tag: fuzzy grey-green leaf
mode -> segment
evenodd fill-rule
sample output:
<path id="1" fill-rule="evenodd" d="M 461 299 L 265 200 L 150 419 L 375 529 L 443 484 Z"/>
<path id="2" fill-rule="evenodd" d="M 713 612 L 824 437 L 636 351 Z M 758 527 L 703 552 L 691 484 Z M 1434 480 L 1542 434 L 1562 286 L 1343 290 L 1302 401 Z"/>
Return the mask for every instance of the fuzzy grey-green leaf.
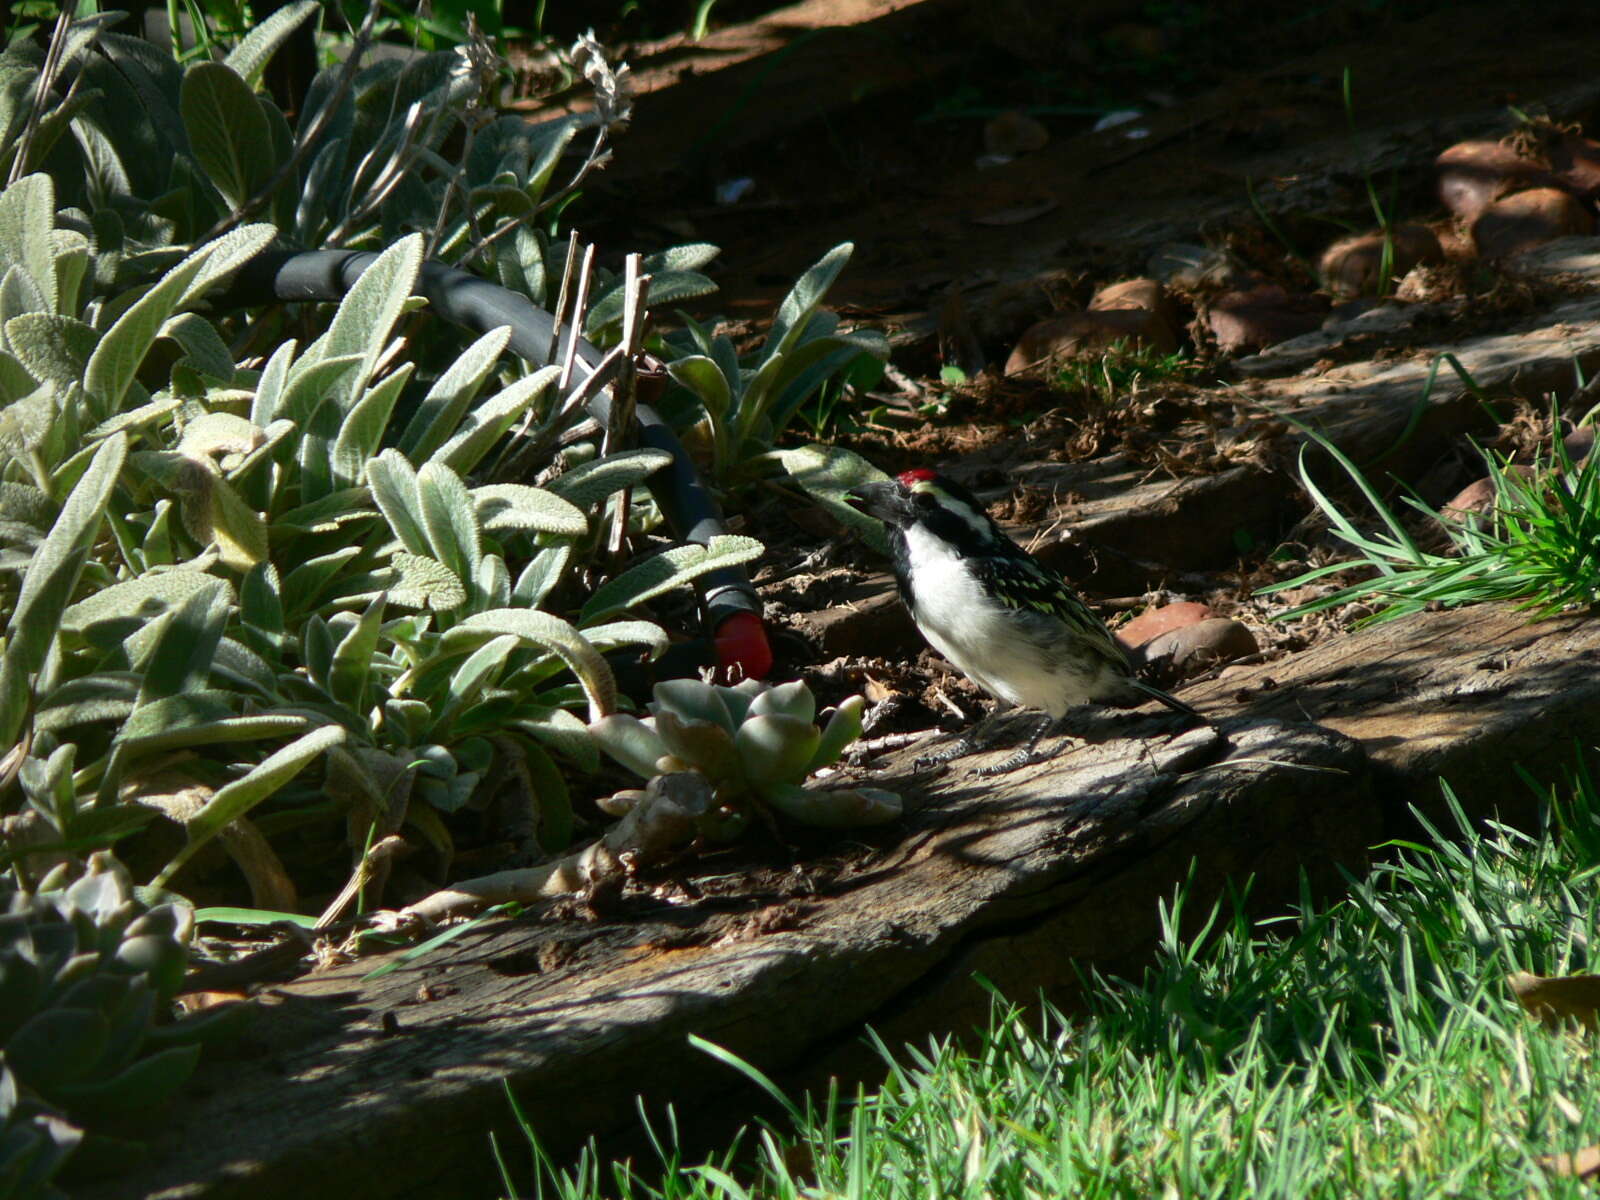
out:
<path id="1" fill-rule="evenodd" d="M 446 650 L 465 645 L 473 645 L 496 636 L 509 635 L 535 647 L 555 653 L 568 665 L 583 686 L 589 701 L 591 721 L 598 720 L 616 709 L 617 691 L 614 676 L 607 662 L 576 628 L 559 618 L 543 612 L 508 608 L 501 608 L 474 614 L 443 634 L 440 645 Z"/>
<path id="2" fill-rule="evenodd" d="M 685 545 L 664 551 L 605 583 L 592 594 L 581 610 L 580 624 L 587 625 L 620 612 L 715 569 L 753 561 L 763 553 L 763 545 L 754 539 L 737 535 L 720 535 L 712 538 L 707 546 Z"/>
<path id="3" fill-rule="evenodd" d="M 659 450 L 644 449 L 617 453 L 576 467 L 546 484 L 547 489 L 585 511 L 591 511 L 602 501 L 619 490 L 636 486 L 672 461 L 669 453 Z"/>
<path id="4" fill-rule="evenodd" d="M 223 61 L 251 88 L 259 86 L 266 66 L 272 56 L 300 25 L 321 7 L 317 0 L 298 0 L 272 13 L 253 27 L 228 54 Z"/>
<path id="5" fill-rule="evenodd" d="M 570 537 L 581 537 L 587 530 L 587 521 L 582 511 L 568 501 L 545 489 L 519 484 L 495 484 L 473 488 L 471 493 L 480 527 L 485 533 L 538 532 Z"/>
<path id="6" fill-rule="evenodd" d="M 191 856 L 230 822 L 242 816 L 275 793 L 329 749 L 345 740 L 347 732 L 340 726 L 324 726 L 306 734 L 275 752 L 244 776 L 222 787 L 187 825 L 189 842 L 152 881 L 156 887 L 164 887 Z"/>
<path id="7" fill-rule="evenodd" d="M 454 609 L 465 603 L 467 594 L 462 582 L 454 572 L 431 557 L 398 552 L 391 557 L 391 564 L 397 573 L 397 579 L 389 586 L 389 597 L 396 603 L 404 606 L 445 611 Z"/>
<path id="8" fill-rule="evenodd" d="M 269 152 L 271 132 L 266 118 L 249 85 L 226 63 L 198 62 L 186 70 L 180 96 L 180 113 L 192 152 L 229 205 L 236 210 L 269 180 L 273 167 Z"/>
<path id="9" fill-rule="evenodd" d="M 66 609 L 101 525 L 109 497 L 127 455 L 127 438 L 119 433 L 103 443 L 69 495 L 51 529 L 30 562 L 7 627 L 6 653 L 0 660 L 0 746 L 10 746 L 19 732 L 26 709 L 30 679 L 41 667 L 55 639 L 60 615 Z"/>

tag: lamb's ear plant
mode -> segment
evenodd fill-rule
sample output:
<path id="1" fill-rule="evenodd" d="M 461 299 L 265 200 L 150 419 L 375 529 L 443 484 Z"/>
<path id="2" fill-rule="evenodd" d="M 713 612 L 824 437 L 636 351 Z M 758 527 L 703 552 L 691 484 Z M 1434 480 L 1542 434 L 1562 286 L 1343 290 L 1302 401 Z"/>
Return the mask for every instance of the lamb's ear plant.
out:
<path id="1" fill-rule="evenodd" d="M 1278 619 L 1290 619 L 1360 600 L 1380 605 L 1366 622 L 1388 620 L 1435 605 L 1453 606 L 1488 601 L 1517 601 L 1540 617 L 1600 603 L 1600 457 L 1592 454 L 1575 464 L 1559 437 L 1550 453 L 1525 466 L 1484 454 L 1494 492 L 1492 507 L 1483 514 L 1434 509 L 1410 496 L 1405 504 L 1444 532 L 1452 552 L 1441 554 L 1425 550 L 1358 467 L 1324 435 L 1301 426 L 1309 444 L 1301 449 L 1299 470 L 1304 488 L 1330 523 L 1332 534 L 1356 550 L 1359 557 L 1322 566 L 1263 590 L 1263 594 L 1304 586 L 1334 574 L 1368 565 L 1376 574 L 1278 614 Z M 1382 524 L 1379 531 L 1367 532 L 1318 485 L 1308 464 L 1313 444 L 1342 468 Z"/>
<path id="2" fill-rule="evenodd" d="M 865 354 L 882 360 L 888 356 L 888 342 L 880 332 L 868 330 L 840 331 L 838 316 L 819 307 L 851 256 L 854 247 L 846 242 L 834 248 L 800 277 L 781 305 L 762 347 L 741 358 L 731 338 L 684 316 L 683 348 L 689 352 L 668 362 L 670 377 L 693 397 L 697 405 L 697 433 L 708 449 L 712 477 L 727 487 L 737 486 L 771 463 L 766 456 L 806 402 L 825 381 Z"/>
<path id="3" fill-rule="evenodd" d="M 187 841 L 154 878 L 181 887 L 182 871 L 218 834 L 263 907 L 294 908 L 298 898 L 270 831 L 292 828 L 299 846 L 319 822 L 355 856 L 366 839 L 409 828 L 447 863 L 453 843 L 442 816 L 494 800 L 511 811 L 530 851 L 562 849 L 573 826 L 565 774 L 596 762 L 585 728 L 618 706 L 607 651 L 660 652 L 667 635 L 633 609 L 715 567 L 750 561 L 760 544 L 734 536 L 645 558 L 600 586 L 567 619 L 551 605 L 593 554 L 607 506 L 663 464 L 661 451 L 632 451 L 598 458 L 541 486 L 474 480 L 496 444 L 521 422 L 537 437 L 570 417 L 552 394 L 557 370 L 502 362 L 507 331 L 493 331 L 430 371 L 411 416 L 396 436 L 391 418 L 415 366 L 394 353 L 422 258 L 422 236 L 403 237 L 369 268 L 308 347 L 286 341 L 258 368 L 235 365 L 216 321 L 196 309 L 209 287 L 267 243 L 271 228 L 247 225 L 182 257 L 151 286 L 107 294 L 83 282 L 84 239 L 57 228 L 50 179 L 29 175 L 0 196 L 0 381 L 7 403 L 0 415 L 0 593 L 11 597 L 0 679 L 0 743 L 17 763 L 45 762 L 63 745 L 77 746 L 76 764 L 60 787 L 26 797 L 57 843 L 92 849 L 160 818 L 183 826 Z"/>
<path id="4" fill-rule="evenodd" d="M 711 784 L 713 807 L 705 819 L 706 834 L 720 838 L 736 832 L 763 807 L 804 824 L 833 828 L 848 828 L 887 822 L 901 815 L 900 797 L 881 789 L 808 785 L 811 775 L 835 764 L 861 733 L 862 697 L 851 697 L 827 714 L 819 727 L 814 697 L 803 682 L 769 686 L 751 680 L 730 688 L 695 680 L 678 680 L 656 684 L 650 717 L 613 714 L 591 725 L 591 734 L 610 757 L 645 780 L 686 771 L 698 773 Z M 628 789 L 600 802 L 603 811 L 621 817 L 645 796 L 644 790 Z"/>

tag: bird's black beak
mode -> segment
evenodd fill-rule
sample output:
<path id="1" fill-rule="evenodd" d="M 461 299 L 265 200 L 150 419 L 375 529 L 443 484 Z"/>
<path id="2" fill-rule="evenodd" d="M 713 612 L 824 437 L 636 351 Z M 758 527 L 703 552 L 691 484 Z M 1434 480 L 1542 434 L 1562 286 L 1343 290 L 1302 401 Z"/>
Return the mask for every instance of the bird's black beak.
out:
<path id="1" fill-rule="evenodd" d="M 902 514 L 897 485 L 889 480 L 858 485 L 846 492 L 845 497 L 847 503 L 861 513 L 892 524 L 897 524 Z"/>

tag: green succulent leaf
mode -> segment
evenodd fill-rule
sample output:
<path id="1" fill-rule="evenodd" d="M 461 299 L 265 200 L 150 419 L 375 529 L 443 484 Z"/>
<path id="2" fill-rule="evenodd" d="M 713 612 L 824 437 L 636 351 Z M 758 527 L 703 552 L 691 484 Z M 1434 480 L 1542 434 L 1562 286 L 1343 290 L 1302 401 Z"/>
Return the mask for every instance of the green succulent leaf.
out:
<path id="1" fill-rule="evenodd" d="M 777 714 L 751 716 L 739 726 L 735 739 L 746 777 L 758 785 L 802 781 L 820 742 L 820 732 L 811 722 Z"/>
<path id="2" fill-rule="evenodd" d="M 647 780 L 655 775 L 657 761 L 668 753 L 667 746 L 660 734 L 637 718 L 626 714 L 612 714 L 589 724 L 588 731 L 601 750 L 627 769 Z"/>
<path id="3" fill-rule="evenodd" d="M 748 710 L 750 717 L 768 714 L 780 714 L 808 723 L 812 722 L 816 714 L 815 701 L 809 689 L 803 681 L 793 681 L 771 687 L 755 696 Z"/>
<path id="4" fill-rule="evenodd" d="M 887 823 L 901 816 L 903 809 L 901 798 L 894 793 L 874 788 L 811 789 L 789 785 L 778 785 L 764 791 L 765 798 L 780 812 L 799 823 L 829 829 L 859 828 Z"/>
<path id="5" fill-rule="evenodd" d="M 99 1063 L 108 1046 L 111 1030 L 105 1017 L 93 1009 L 58 1007 L 38 1011 L 5 1040 L 5 1061 L 19 1080 L 38 1091 L 54 1093 L 63 1085 L 83 1077 Z"/>
<path id="6" fill-rule="evenodd" d="M 865 699 L 859 695 L 848 698 L 837 707 L 824 727 L 816 752 L 807 767 L 808 774 L 829 766 L 838 761 L 848 747 L 860 737 L 862 730 L 862 716 L 865 706 Z"/>
<path id="7" fill-rule="evenodd" d="M 741 757 L 735 747 L 734 738 L 725 725 L 710 721 L 680 719 L 671 709 L 663 709 L 656 714 L 656 730 L 668 753 L 684 761 L 716 784 L 727 784 L 739 779 L 742 771 Z"/>
<path id="8" fill-rule="evenodd" d="M 652 688 L 656 713 L 667 711 L 686 721 L 701 721 L 719 724 L 732 733 L 737 725 L 725 700 L 726 690 L 699 679 L 678 679 L 659 682 Z"/>
<path id="9" fill-rule="evenodd" d="M 149 1110 L 165 1102 L 191 1075 L 199 1059 L 202 1047 L 194 1045 L 172 1047 L 140 1059 L 109 1080 L 66 1085 L 56 1089 L 56 1097 L 75 1114 L 90 1120 Z"/>

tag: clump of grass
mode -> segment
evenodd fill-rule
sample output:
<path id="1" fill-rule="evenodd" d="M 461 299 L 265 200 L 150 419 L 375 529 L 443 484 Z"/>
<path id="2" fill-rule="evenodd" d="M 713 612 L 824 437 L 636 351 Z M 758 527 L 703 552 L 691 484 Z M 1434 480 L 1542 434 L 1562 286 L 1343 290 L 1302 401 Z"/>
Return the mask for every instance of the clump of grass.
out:
<path id="1" fill-rule="evenodd" d="M 1183 890 L 1165 912 L 1158 960 L 1139 983 L 1094 978 L 1088 988 L 1090 1016 L 1075 1020 L 1049 1008 L 1033 1018 L 1002 1002 L 975 1044 L 948 1038 L 886 1056 L 890 1076 L 878 1090 L 798 1109 L 751 1067 L 741 1069 L 785 1104 L 791 1120 L 713 1158 L 685 1164 L 669 1131 L 651 1171 L 588 1156 L 564 1171 L 543 1160 L 540 1197 L 676 1200 L 738 1200 L 813 1197 L 1122 1197 L 1162 1195 L 1347 1198 L 1407 1195 L 1578 1196 L 1586 1184 L 1549 1173 L 1539 1159 L 1600 1142 L 1600 1076 L 1591 1069 L 1592 1039 L 1542 1029 L 1518 1009 L 1504 978 L 1518 969 L 1556 975 L 1585 967 L 1600 931 L 1600 817 L 1593 783 L 1582 775 L 1564 807 L 1552 796 L 1550 825 L 1536 836 L 1493 822 L 1475 828 L 1445 789 L 1457 828 L 1449 839 L 1430 829 L 1425 844 L 1393 843 L 1394 858 L 1355 882 L 1347 898 L 1322 906 L 1305 895 L 1295 916 L 1253 923 L 1237 901 L 1216 905 L 1199 935 L 1185 933 Z"/>
<path id="2" fill-rule="evenodd" d="M 1200 372 L 1201 366 L 1181 351 L 1169 353 L 1126 339 L 1117 339 L 1099 355 L 1087 355 L 1070 359 L 1054 371 L 1050 382 L 1057 390 L 1082 393 L 1105 406 L 1140 387 L 1162 380 L 1187 381 Z"/>
<path id="3" fill-rule="evenodd" d="M 1575 464 L 1558 438 L 1551 453 L 1523 470 L 1491 455 L 1485 455 L 1495 494 L 1493 509 L 1484 515 L 1432 508 L 1412 496 L 1404 499 L 1409 506 L 1435 523 L 1449 542 L 1449 553 L 1423 551 L 1394 511 L 1355 464 L 1325 437 L 1307 428 L 1307 436 L 1342 467 L 1381 522 L 1383 530 L 1366 533 L 1312 479 L 1303 446 L 1299 469 L 1304 488 L 1331 523 L 1334 535 L 1357 551 L 1357 557 L 1322 566 L 1262 590 L 1263 594 L 1300 586 L 1364 564 L 1378 574 L 1281 613 L 1276 619 L 1291 619 L 1354 601 L 1375 601 L 1381 605 L 1366 622 L 1388 620 L 1435 605 L 1450 607 L 1486 601 L 1515 601 L 1540 616 L 1600 603 L 1600 456 L 1592 454 Z"/>

